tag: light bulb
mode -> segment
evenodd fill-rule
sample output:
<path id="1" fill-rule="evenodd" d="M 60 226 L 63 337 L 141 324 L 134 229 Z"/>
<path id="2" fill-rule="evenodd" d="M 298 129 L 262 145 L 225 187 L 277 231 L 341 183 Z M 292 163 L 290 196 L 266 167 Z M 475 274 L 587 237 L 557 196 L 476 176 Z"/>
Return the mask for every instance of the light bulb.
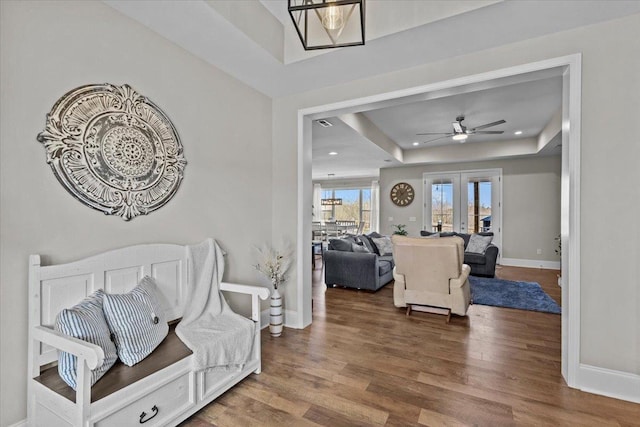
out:
<path id="1" fill-rule="evenodd" d="M 452 139 L 456 141 L 461 141 L 461 142 L 465 141 L 468 137 L 468 135 L 463 133 L 461 134 L 456 134 L 452 136 Z"/>
<path id="2" fill-rule="evenodd" d="M 340 29 L 344 25 L 343 12 L 339 7 L 335 6 L 329 6 L 326 11 L 322 19 L 322 24 L 325 28 L 329 30 L 333 30 Z"/>

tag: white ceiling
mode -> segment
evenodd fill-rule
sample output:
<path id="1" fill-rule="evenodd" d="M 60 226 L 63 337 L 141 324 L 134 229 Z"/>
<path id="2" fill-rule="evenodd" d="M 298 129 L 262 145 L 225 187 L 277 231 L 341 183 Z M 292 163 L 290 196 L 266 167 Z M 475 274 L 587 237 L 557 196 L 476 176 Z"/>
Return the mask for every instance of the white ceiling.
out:
<path id="1" fill-rule="evenodd" d="M 640 1 L 571 1 L 525 1 L 469 0 L 465 1 L 367 0 L 366 7 L 367 34 L 366 45 L 311 53 L 303 51 L 286 10 L 287 0 L 232 0 L 150 1 L 102 0 L 108 5 L 139 22 L 190 52 L 270 97 L 281 97 L 386 73 L 523 40 L 634 14 L 640 13 Z M 427 140 L 416 137 L 417 132 L 448 132 L 456 115 L 466 115 L 465 123 L 469 128 L 502 119 L 508 122 L 489 130 L 505 130 L 504 135 L 490 139 L 477 135 L 471 136 L 465 144 L 490 144 L 498 140 L 507 145 L 537 135 L 560 106 L 559 78 L 537 77 L 516 82 L 501 82 L 488 89 L 472 88 L 446 94 L 425 94 L 421 100 L 405 99 L 383 108 L 363 108 L 363 115 L 406 152 L 442 148 L 453 143 L 446 138 L 427 145 L 412 147 L 411 142 Z M 335 117 L 332 128 L 313 127 L 313 179 L 326 179 L 329 172 L 341 177 L 377 176 L 379 168 L 401 165 L 398 160 Z M 547 155 L 557 153 L 557 139 L 540 152 Z M 328 151 L 339 151 L 339 156 L 328 157 Z M 524 131 L 521 137 L 513 136 L 515 129 Z"/>

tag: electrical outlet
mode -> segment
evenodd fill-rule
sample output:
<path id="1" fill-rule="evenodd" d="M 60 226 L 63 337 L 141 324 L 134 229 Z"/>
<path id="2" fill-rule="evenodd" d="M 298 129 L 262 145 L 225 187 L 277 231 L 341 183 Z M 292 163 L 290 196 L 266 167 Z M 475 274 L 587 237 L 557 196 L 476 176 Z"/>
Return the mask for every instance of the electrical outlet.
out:
<path id="1" fill-rule="evenodd" d="M 540 255 L 542 254 L 542 249 L 537 249 L 537 254 Z"/>
<path id="2" fill-rule="evenodd" d="M 414 222 L 416 221 L 416 217 L 409 217 L 409 222 Z"/>

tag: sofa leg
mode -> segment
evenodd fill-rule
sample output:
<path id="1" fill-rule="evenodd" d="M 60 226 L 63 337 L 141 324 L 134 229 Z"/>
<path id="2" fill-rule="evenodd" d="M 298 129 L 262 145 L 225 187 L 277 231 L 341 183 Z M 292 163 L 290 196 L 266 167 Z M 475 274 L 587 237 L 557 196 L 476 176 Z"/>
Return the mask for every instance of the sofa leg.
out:
<path id="1" fill-rule="evenodd" d="M 449 324 L 451 316 L 451 310 L 449 309 L 447 314 L 446 323 Z"/>
<path id="2" fill-rule="evenodd" d="M 412 307 L 411 305 L 407 305 L 406 316 L 409 316 L 411 313 Z"/>

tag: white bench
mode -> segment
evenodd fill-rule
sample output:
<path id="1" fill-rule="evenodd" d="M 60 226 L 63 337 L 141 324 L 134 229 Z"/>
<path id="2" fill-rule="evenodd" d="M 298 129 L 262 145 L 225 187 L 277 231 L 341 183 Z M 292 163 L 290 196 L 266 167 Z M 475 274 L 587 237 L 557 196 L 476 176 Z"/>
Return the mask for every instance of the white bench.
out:
<path id="1" fill-rule="evenodd" d="M 30 256 L 29 279 L 29 346 L 28 417 L 30 426 L 118 426 L 132 425 L 159 426 L 176 425 L 209 403 L 253 372 L 261 373 L 260 324 L 260 310 L 259 299 L 268 299 L 268 288 L 222 282 L 220 290 L 250 295 L 252 307 L 252 319 L 256 324 L 252 355 L 241 371 L 220 371 L 196 372 L 191 369 L 193 354 L 177 337 L 171 328 L 168 336 L 154 352 L 136 366 L 128 367 L 118 362 L 94 386 L 90 386 L 90 370 L 101 364 L 104 354 L 100 347 L 56 332 L 52 329 L 57 313 L 64 308 L 70 308 L 97 289 L 103 289 L 108 293 L 124 293 L 133 289 L 144 275 L 154 276 L 160 290 L 170 305 L 167 317 L 174 323 L 182 317 L 189 274 L 186 246 L 169 244 L 137 245 L 115 250 L 67 264 L 42 266 L 39 254 Z M 61 380 L 57 372 L 57 349 L 77 355 L 78 361 L 78 386 L 75 392 Z"/>

